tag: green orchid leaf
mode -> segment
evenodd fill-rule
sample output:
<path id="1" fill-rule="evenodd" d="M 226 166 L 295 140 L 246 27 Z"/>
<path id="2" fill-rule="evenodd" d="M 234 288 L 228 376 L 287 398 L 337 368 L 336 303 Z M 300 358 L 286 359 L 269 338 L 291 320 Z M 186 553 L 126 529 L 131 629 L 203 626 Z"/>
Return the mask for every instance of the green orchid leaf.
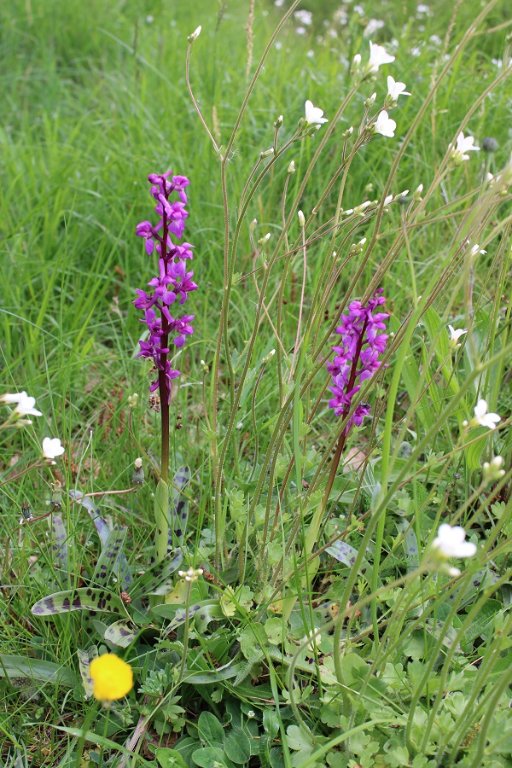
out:
<path id="1" fill-rule="evenodd" d="M 93 682 L 90 676 L 90 663 L 98 654 L 98 650 L 96 646 L 93 646 L 88 650 L 77 649 L 77 653 L 79 664 L 79 669 L 83 684 L 86 698 L 87 699 L 91 698 L 93 694 Z"/>
<path id="2" fill-rule="evenodd" d="M 187 486 L 190 480 L 190 471 L 188 467 L 184 466 L 177 470 L 172 483 L 174 490 L 173 500 L 174 508 L 170 511 L 169 544 L 174 548 L 181 545 L 185 538 L 188 520 L 188 501 L 182 492 Z"/>
<path id="3" fill-rule="evenodd" d="M 115 527 L 109 534 L 96 565 L 95 571 L 91 580 L 91 584 L 98 587 L 105 587 L 118 562 L 127 533 L 127 527 Z"/>
<path id="4" fill-rule="evenodd" d="M 126 649 L 137 637 L 137 632 L 133 630 L 132 625 L 124 620 L 120 620 L 108 626 L 104 634 L 104 639 L 112 644 Z"/>
<path id="5" fill-rule="evenodd" d="M 183 553 L 178 549 L 172 556 L 159 563 L 155 563 L 147 569 L 145 573 L 135 579 L 130 592 L 135 596 L 154 595 L 164 595 L 168 593 L 173 586 L 174 580 L 171 576 L 180 566 L 183 559 Z"/>
<path id="6" fill-rule="evenodd" d="M 33 681 L 45 683 L 49 682 L 71 688 L 78 684 L 78 680 L 74 672 L 71 668 L 51 662 L 20 656 L 4 654 L 0 654 L 0 678 L 5 677 L 11 680 L 23 678 L 27 678 Z"/>
<path id="7" fill-rule="evenodd" d="M 51 523 L 52 527 L 52 547 L 56 564 L 58 568 L 67 573 L 68 569 L 68 561 L 67 532 L 62 517 L 59 515 L 52 515 Z"/>

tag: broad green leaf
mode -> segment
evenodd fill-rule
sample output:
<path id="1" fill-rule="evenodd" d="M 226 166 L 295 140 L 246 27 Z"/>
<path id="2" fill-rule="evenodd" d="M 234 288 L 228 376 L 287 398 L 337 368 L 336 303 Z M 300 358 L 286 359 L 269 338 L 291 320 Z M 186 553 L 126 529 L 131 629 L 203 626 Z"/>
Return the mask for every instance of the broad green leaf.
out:
<path id="1" fill-rule="evenodd" d="M 248 762 L 251 756 L 251 744 L 249 739 L 245 733 L 239 728 L 233 728 L 227 737 L 224 742 L 224 747 L 226 755 L 232 762 L 243 765 Z"/>
<path id="2" fill-rule="evenodd" d="M 211 622 L 220 620 L 224 618 L 220 605 L 216 604 L 211 604 L 202 607 L 200 611 L 196 612 L 194 616 L 194 621 L 195 627 L 200 633 L 204 633 L 208 626 Z"/>
<path id="3" fill-rule="evenodd" d="M 110 612 L 124 614 L 124 607 L 120 599 L 117 595 L 110 593 L 105 590 L 89 588 L 81 588 L 73 590 L 69 590 L 55 593 L 40 600 L 32 607 L 31 611 L 33 615 L 40 616 L 47 616 L 79 610 L 85 610 L 101 612 Z"/>
<path id="4" fill-rule="evenodd" d="M 264 626 L 259 623 L 252 623 L 244 628 L 240 634 L 239 639 L 241 650 L 245 658 L 251 661 L 262 652 L 262 649 L 266 648 L 267 642 L 267 637 Z"/>
<path id="5" fill-rule="evenodd" d="M 222 744 L 224 740 L 224 729 L 221 723 L 216 716 L 209 712 L 205 711 L 200 714 L 198 721 L 198 732 L 200 739 L 208 745 L 213 745 Z"/>
<path id="6" fill-rule="evenodd" d="M 330 547 L 326 548 L 326 552 L 332 556 L 337 560 L 350 568 L 354 565 L 358 556 L 358 551 L 347 543 L 339 541 L 335 541 Z M 363 571 L 368 568 L 368 564 L 364 559 L 361 564 L 360 570 Z"/>
<path id="7" fill-rule="evenodd" d="M 71 688 L 78 684 L 77 676 L 71 668 L 51 662 L 20 656 L 4 654 L 0 654 L 0 677 L 5 677 L 11 680 L 22 678 L 27 678 L 31 680 L 45 683 L 49 682 L 62 685 Z"/>

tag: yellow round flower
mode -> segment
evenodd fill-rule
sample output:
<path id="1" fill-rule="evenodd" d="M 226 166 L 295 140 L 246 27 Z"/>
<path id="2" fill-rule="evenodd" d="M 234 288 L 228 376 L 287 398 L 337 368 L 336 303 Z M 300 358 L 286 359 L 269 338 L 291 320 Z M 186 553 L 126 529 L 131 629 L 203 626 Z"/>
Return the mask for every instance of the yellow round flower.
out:
<path id="1" fill-rule="evenodd" d="M 133 672 L 131 666 L 114 654 L 107 653 L 93 659 L 90 664 L 90 676 L 93 682 L 93 694 L 96 699 L 105 702 L 113 701 L 124 697 L 133 688 Z"/>

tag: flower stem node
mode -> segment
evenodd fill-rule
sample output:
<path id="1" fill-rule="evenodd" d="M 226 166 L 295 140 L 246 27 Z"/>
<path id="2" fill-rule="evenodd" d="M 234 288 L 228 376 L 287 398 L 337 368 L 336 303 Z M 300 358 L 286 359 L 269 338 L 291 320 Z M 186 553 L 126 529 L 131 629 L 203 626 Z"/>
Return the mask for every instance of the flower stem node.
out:
<path id="1" fill-rule="evenodd" d="M 122 698 L 128 694 L 133 687 L 133 672 L 131 666 L 115 654 L 107 653 L 93 659 L 90 664 L 89 671 L 90 676 L 93 682 L 93 694 L 96 699 L 104 703 L 108 703 Z"/>

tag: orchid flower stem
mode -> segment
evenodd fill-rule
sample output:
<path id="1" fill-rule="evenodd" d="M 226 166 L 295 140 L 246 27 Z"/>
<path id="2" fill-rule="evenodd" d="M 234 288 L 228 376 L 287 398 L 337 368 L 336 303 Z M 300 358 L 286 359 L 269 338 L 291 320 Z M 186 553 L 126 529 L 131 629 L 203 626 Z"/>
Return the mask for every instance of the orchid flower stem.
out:
<path id="1" fill-rule="evenodd" d="M 186 667 L 187 655 L 189 637 L 190 615 L 189 616 L 191 589 L 192 582 L 188 581 L 186 586 L 185 605 L 185 620 L 184 624 L 183 647 L 181 665 L 178 680 L 180 684 L 182 682 Z"/>

